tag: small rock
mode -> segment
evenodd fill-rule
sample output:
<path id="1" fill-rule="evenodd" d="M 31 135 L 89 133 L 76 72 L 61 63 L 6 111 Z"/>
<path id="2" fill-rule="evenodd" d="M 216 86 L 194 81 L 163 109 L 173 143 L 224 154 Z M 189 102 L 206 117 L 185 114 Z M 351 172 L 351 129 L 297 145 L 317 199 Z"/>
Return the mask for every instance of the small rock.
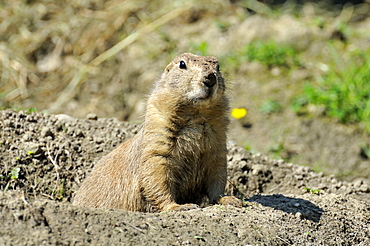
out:
<path id="1" fill-rule="evenodd" d="M 273 67 L 271 70 L 271 74 L 274 76 L 279 76 L 281 74 L 281 70 L 277 67 Z"/>
<path id="2" fill-rule="evenodd" d="M 370 187 L 366 184 L 362 184 L 359 188 L 360 191 L 363 192 L 370 192 Z"/>
<path id="3" fill-rule="evenodd" d="M 294 177 L 298 180 L 303 180 L 304 176 L 302 175 L 294 175 Z"/>
<path id="4" fill-rule="evenodd" d="M 252 168 L 253 172 L 252 170 L 252 174 L 256 176 L 256 175 L 264 173 L 266 171 L 266 167 L 264 165 L 256 164 L 257 165 L 253 165 Z"/>
<path id="5" fill-rule="evenodd" d="M 51 131 L 49 127 L 43 127 L 41 131 L 41 137 L 47 137 L 49 136 L 53 137 L 53 133 Z"/>
<path id="6" fill-rule="evenodd" d="M 72 122 L 76 120 L 74 117 L 64 114 L 59 114 L 54 116 L 56 117 L 56 118 L 65 122 Z"/>
<path id="7" fill-rule="evenodd" d="M 236 161 L 248 159 L 251 157 L 245 152 L 238 152 L 236 151 L 232 157 L 232 160 L 236 160 Z"/>
<path id="8" fill-rule="evenodd" d="M 353 193 L 354 189 L 351 187 L 347 186 L 345 190 L 345 194 L 349 194 Z"/>
<path id="9" fill-rule="evenodd" d="M 97 115 L 93 113 L 89 113 L 88 115 L 87 113 L 86 119 L 91 120 L 97 120 L 98 118 L 98 116 Z"/>
<path id="10" fill-rule="evenodd" d="M 5 127 L 9 127 L 13 126 L 13 124 L 11 120 L 7 119 L 3 121 L 4 128 Z"/>
<path id="11" fill-rule="evenodd" d="M 25 142 L 20 145 L 21 150 L 22 148 L 28 156 L 29 155 L 37 155 L 41 153 L 42 152 L 42 148 L 41 147 L 38 143 L 32 142 Z"/>
<path id="12" fill-rule="evenodd" d="M 337 182 L 333 182 L 333 183 L 335 187 L 335 188 L 339 188 L 343 185 L 341 181 Z"/>
<path id="13" fill-rule="evenodd" d="M 361 179 L 359 179 L 353 182 L 354 187 L 358 188 L 363 184 L 363 180 Z"/>
<path id="14" fill-rule="evenodd" d="M 31 140 L 32 139 L 32 135 L 29 133 L 25 133 L 22 137 L 22 139 L 27 140 Z"/>
<path id="15" fill-rule="evenodd" d="M 75 136 L 79 137 L 83 137 L 84 135 L 82 131 L 83 130 L 77 129 L 75 131 Z"/>
<path id="16" fill-rule="evenodd" d="M 322 190 L 324 190 L 328 188 L 327 184 L 325 183 L 320 183 L 317 187 L 317 189 Z"/>
<path id="17" fill-rule="evenodd" d="M 298 212 L 296 214 L 295 212 L 295 217 L 298 219 L 302 219 L 303 217 L 302 213 Z"/>
<path id="18" fill-rule="evenodd" d="M 100 137 L 95 137 L 94 139 L 95 143 L 100 144 L 104 142 L 104 139 Z"/>

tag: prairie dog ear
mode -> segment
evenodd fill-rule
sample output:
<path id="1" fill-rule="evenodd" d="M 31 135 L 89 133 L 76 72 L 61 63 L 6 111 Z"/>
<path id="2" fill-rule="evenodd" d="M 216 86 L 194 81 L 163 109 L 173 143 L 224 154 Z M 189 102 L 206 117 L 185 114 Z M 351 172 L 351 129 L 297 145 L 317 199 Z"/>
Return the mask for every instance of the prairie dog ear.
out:
<path id="1" fill-rule="evenodd" d="M 167 73 L 171 70 L 174 65 L 174 62 L 173 61 L 169 63 L 165 69 L 165 71 L 163 72 Z"/>

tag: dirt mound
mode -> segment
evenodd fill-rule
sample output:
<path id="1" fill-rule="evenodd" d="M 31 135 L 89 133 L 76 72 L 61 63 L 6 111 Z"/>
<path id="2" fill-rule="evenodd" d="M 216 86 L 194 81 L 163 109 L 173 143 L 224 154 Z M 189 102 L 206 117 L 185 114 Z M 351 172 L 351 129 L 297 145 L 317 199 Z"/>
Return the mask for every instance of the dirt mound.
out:
<path id="1" fill-rule="evenodd" d="M 147 214 L 114 210 L 87 209 L 43 199 L 28 201 L 21 197 L 5 195 L 0 195 L 2 226 L 0 230 L 0 244 L 5 245 L 59 244 L 64 245 L 110 245 L 120 243 L 127 245 L 200 245 L 244 245 L 248 244 L 271 245 L 299 245 L 313 243 L 317 245 L 366 245 L 370 244 L 369 233 L 369 208 L 367 204 L 356 199 L 335 195 L 329 195 L 322 197 L 310 194 L 301 196 L 267 195 L 253 197 L 247 207 L 240 209 L 229 207 L 212 206 L 187 212 Z"/>
<path id="2" fill-rule="evenodd" d="M 254 155 L 229 142 L 228 167 L 230 176 L 227 191 L 245 199 L 247 205 L 240 209 L 215 205 L 183 213 L 158 213 L 150 214 L 111 210 L 90 209 L 73 206 L 69 203 L 81 182 L 91 170 L 95 162 L 129 137 L 138 132 L 138 126 L 112 119 L 99 119 L 91 114 L 85 119 L 78 119 L 65 115 L 49 115 L 6 110 L 0 112 L 0 187 L 2 191 L 0 197 L 1 220 L 0 244 L 9 245 L 50 243 L 49 244 L 83 245 L 88 243 L 99 244 L 115 244 L 120 243 L 140 245 L 150 243 L 154 245 L 194 245 L 226 244 L 243 245 L 247 244 L 276 245 L 304 244 L 369 245 L 370 215 L 370 187 L 362 182 L 352 183 L 340 182 L 333 177 L 327 177 L 322 174 L 312 172 L 310 168 L 286 163 L 281 160 L 273 160 L 261 155 Z"/>
<path id="3" fill-rule="evenodd" d="M 2 190 L 7 186 L 12 189 L 21 189 L 29 196 L 38 197 L 42 196 L 53 199 L 70 201 L 71 197 L 92 167 L 95 161 L 138 131 L 138 127 L 124 122 L 120 122 L 116 119 L 97 119 L 95 115 L 90 115 L 84 120 L 71 117 L 67 115 L 47 115 L 32 113 L 7 111 L 1 111 L 0 119 L 1 135 L 0 145 L 1 153 L 0 160 L 2 165 L 0 186 Z M 12 171 L 16 176 L 9 175 Z"/>

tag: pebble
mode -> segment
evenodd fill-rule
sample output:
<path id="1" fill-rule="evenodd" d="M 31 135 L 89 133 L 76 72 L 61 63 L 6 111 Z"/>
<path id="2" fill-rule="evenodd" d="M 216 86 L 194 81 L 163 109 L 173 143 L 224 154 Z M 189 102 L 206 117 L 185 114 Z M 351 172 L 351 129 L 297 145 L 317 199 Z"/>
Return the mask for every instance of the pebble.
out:
<path id="1" fill-rule="evenodd" d="M 43 127 L 41 131 L 41 137 L 47 137 L 49 136 L 53 137 L 53 133 L 51 131 L 49 127 Z"/>
<path id="2" fill-rule="evenodd" d="M 365 192 L 370 192 L 370 186 L 369 186 L 366 184 L 362 184 L 359 188 L 360 191 Z"/>
<path id="3" fill-rule="evenodd" d="M 59 114 L 54 116 L 56 117 L 56 118 L 63 121 L 68 122 L 74 122 L 76 119 L 74 117 L 64 114 Z"/>
<path id="4" fill-rule="evenodd" d="M 363 180 L 361 179 L 357 179 L 359 180 L 355 180 L 353 183 L 354 187 L 358 188 L 363 184 Z"/>
<path id="5" fill-rule="evenodd" d="M 257 165 L 253 165 L 252 168 L 252 174 L 256 176 L 256 175 L 264 173 L 266 171 L 266 167 L 264 165 L 256 164 Z"/>
<path id="6" fill-rule="evenodd" d="M 7 119 L 3 121 L 4 128 L 5 127 L 11 127 L 13 125 L 12 121 L 11 121 Z"/>
<path id="7" fill-rule="evenodd" d="M 298 219 L 302 219 L 303 217 L 302 213 L 298 212 L 296 214 L 295 212 L 295 217 Z"/>
<path id="8" fill-rule="evenodd" d="M 91 120 L 97 120 L 98 118 L 98 116 L 97 115 L 93 113 L 89 113 L 88 115 L 87 113 L 86 119 Z"/>
<path id="9" fill-rule="evenodd" d="M 94 139 L 95 143 L 100 144 L 104 142 L 104 139 L 100 137 L 95 137 Z"/>
<path id="10" fill-rule="evenodd" d="M 25 133 L 22 137 L 23 140 L 31 140 L 32 138 L 32 137 L 31 133 Z"/>
<path id="11" fill-rule="evenodd" d="M 42 148 L 41 147 L 38 143 L 32 142 L 25 142 L 21 144 L 21 147 L 26 154 L 29 155 L 36 155 L 41 153 L 42 152 Z"/>

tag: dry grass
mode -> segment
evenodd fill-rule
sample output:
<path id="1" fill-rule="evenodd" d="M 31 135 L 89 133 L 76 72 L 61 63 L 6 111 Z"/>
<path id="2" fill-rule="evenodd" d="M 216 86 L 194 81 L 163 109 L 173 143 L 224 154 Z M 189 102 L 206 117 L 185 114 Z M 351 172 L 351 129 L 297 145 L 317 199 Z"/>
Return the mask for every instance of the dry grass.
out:
<path id="1" fill-rule="evenodd" d="M 0 86 L 0 108 L 15 107 L 27 108 L 36 106 L 40 110 L 45 109 L 52 113 L 65 112 L 77 116 L 90 111 L 95 111 L 98 107 L 109 115 L 116 111 L 124 111 L 128 104 L 136 100 L 117 98 L 132 91 L 136 86 L 133 80 L 141 70 L 128 61 L 134 59 L 136 53 L 147 52 L 148 59 L 159 55 L 172 44 L 164 44 L 137 51 L 140 47 L 126 49 L 133 43 L 154 31 L 161 34 L 164 40 L 166 35 L 163 26 L 173 19 L 172 24 L 186 23 L 205 16 L 211 11 L 213 15 L 224 8 L 222 1 L 216 1 L 216 5 L 211 8 L 207 7 L 211 1 L 206 1 L 196 6 L 190 1 L 149 1 L 119 1 L 115 0 L 107 1 L 98 0 L 92 1 L 85 0 L 75 1 L 19 1 L 13 0 L 1 5 L 0 16 L 0 33 L 1 37 L 0 50 L 0 71 L 1 75 Z M 101 98 L 112 98 L 121 102 L 109 102 L 105 105 Z M 121 112 L 120 118 L 125 118 L 128 113 Z M 159 26 L 163 29 L 158 31 Z M 172 39 L 166 42 L 171 43 Z"/>
<path id="2" fill-rule="evenodd" d="M 44 0 L 36 1 L 10 0 L 0 4 L 0 109 L 11 107 L 28 108 L 35 107 L 39 110 L 46 110 L 51 113 L 65 113 L 78 117 L 83 117 L 91 111 L 102 117 L 116 116 L 125 120 L 135 112 L 131 119 L 135 119 L 142 113 L 143 97 L 149 90 L 151 84 L 170 60 L 181 52 L 188 51 L 211 54 L 221 57 L 226 56 L 233 50 L 252 40 L 264 37 L 253 34 L 258 32 L 252 30 L 238 31 L 238 27 L 249 15 L 247 9 L 251 9 L 262 15 L 271 16 L 272 10 L 258 1 L 241 1 L 234 3 L 222 0 L 190 1 L 167 1 L 99 0 L 55 1 Z M 241 74 L 231 76 L 244 78 L 243 69 L 244 64 L 235 64 L 241 67 Z"/>
<path id="3" fill-rule="evenodd" d="M 119 41 L 117 31 L 122 36 L 134 31 L 140 20 L 131 21 L 131 25 L 127 25 L 127 20 L 143 9 L 139 3 L 129 2 L 110 1 L 104 4 L 104 1 L 68 1 L 60 2 L 42 1 L 26 3 L 26 1 L 10 1 L 2 8 L 0 32 L 2 36 L 1 51 L 1 71 L 2 75 L 1 82 L 3 106 L 15 106 L 19 102 L 29 99 L 33 102 L 33 97 L 40 98 L 47 104 L 51 103 L 62 89 L 76 76 L 82 65 L 86 64 Z M 90 67 L 86 78 L 99 72 L 99 68 Z"/>

